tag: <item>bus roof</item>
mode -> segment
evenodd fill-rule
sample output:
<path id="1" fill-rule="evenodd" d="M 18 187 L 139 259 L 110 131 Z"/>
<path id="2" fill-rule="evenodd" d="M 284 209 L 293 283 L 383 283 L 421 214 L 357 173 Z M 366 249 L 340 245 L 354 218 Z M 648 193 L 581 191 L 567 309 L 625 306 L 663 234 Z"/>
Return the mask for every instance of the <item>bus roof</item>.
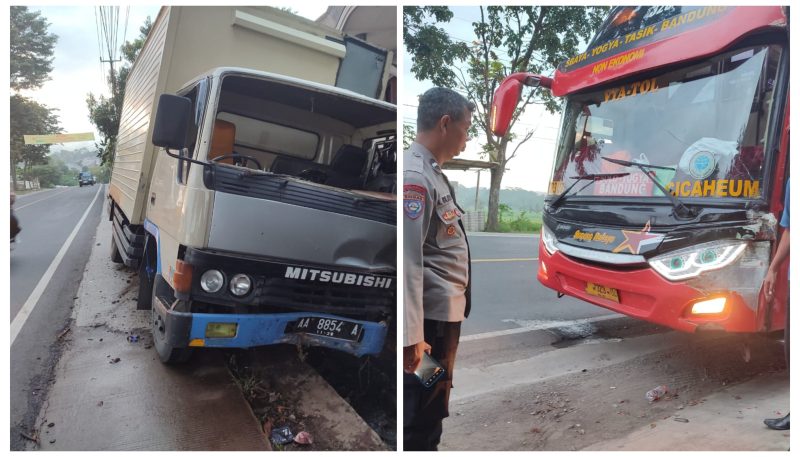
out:
<path id="1" fill-rule="evenodd" d="M 588 46 L 586 51 L 563 62 L 556 71 L 552 88 L 554 94 L 560 96 L 642 72 L 675 63 L 715 55 L 740 39 L 755 32 L 772 29 L 788 30 L 788 18 L 785 7 L 777 6 L 754 7 L 708 6 L 660 6 L 648 6 L 614 7 Z"/>

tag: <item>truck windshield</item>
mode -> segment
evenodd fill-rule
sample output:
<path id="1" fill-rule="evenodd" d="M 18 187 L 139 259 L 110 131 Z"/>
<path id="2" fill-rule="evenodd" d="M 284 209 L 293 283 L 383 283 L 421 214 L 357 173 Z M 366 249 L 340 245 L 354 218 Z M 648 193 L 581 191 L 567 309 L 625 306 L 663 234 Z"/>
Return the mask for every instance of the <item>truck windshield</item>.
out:
<path id="1" fill-rule="evenodd" d="M 639 169 L 620 165 L 619 160 L 666 167 L 645 169 L 675 196 L 684 199 L 709 199 L 736 198 L 755 199 L 761 197 L 765 166 L 767 162 L 766 133 L 772 114 L 774 88 L 781 48 L 769 45 L 748 47 L 714 57 L 699 64 L 644 79 L 631 80 L 569 97 L 565 104 L 561 133 L 549 193 L 559 195 L 574 176 L 628 172 L 625 176 L 600 181 L 577 192 L 574 196 L 665 198 L 664 193 Z"/>

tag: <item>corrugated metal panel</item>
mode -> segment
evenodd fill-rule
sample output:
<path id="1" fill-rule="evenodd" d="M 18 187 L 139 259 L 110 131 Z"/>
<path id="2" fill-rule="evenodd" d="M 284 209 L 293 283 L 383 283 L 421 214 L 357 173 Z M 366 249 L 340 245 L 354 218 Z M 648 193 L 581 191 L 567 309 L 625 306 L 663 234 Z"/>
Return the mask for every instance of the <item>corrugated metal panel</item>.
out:
<path id="1" fill-rule="evenodd" d="M 154 108 L 154 103 L 168 27 L 170 8 L 164 8 L 157 20 L 145 47 L 137 59 L 128 80 L 118 136 L 115 161 L 112 173 L 110 194 L 133 224 L 139 224 L 140 215 L 136 214 L 137 200 L 145 198 L 140 181 L 142 177 L 142 166 L 150 162 L 144 158 L 153 154 L 153 148 L 148 139 L 150 116 Z"/>

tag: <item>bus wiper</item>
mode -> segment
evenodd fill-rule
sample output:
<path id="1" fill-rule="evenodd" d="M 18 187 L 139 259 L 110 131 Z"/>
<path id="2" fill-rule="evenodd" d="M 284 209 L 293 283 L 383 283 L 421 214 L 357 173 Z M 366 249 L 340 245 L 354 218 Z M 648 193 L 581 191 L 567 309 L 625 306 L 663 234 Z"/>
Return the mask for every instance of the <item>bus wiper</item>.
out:
<path id="1" fill-rule="evenodd" d="M 565 198 L 570 190 L 579 182 L 585 180 L 591 181 L 578 191 L 579 192 L 590 185 L 594 182 L 599 180 L 612 179 L 627 176 L 631 173 L 624 172 L 622 173 L 592 174 L 574 176 L 570 177 L 576 181 L 572 184 L 550 203 L 549 207 L 552 209 L 556 208 Z"/>
<path id="2" fill-rule="evenodd" d="M 689 208 L 675 196 L 664 187 L 652 174 L 648 173 L 645 169 L 660 169 L 674 171 L 676 169 L 672 167 L 658 166 L 643 163 L 605 157 L 601 157 L 602 159 L 622 166 L 629 167 L 633 166 L 638 168 L 645 175 L 660 189 L 663 194 L 669 198 L 673 206 L 676 216 L 680 218 L 693 218 L 697 215 L 696 210 Z"/>

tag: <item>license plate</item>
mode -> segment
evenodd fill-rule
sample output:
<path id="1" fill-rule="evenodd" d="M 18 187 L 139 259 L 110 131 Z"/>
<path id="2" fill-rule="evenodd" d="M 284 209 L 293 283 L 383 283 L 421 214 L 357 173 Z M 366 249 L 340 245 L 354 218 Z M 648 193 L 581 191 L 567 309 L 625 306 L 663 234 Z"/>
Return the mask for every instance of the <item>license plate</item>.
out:
<path id="1" fill-rule="evenodd" d="M 588 282 L 586 286 L 586 291 L 588 294 L 614 301 L 619 303 L 618 291 L 614 288 L 607 287 L 600 285 L 594 283 Z"/>
<path id="2" fill-rule="evenodd" d="M 287 333 L 306 333 L 352 341 L 359 341 L 363 333 L 363 325 L 353 322 L 339 319 L 315 317 L 306 317 L 289 323 L 286 330 Z"/>

